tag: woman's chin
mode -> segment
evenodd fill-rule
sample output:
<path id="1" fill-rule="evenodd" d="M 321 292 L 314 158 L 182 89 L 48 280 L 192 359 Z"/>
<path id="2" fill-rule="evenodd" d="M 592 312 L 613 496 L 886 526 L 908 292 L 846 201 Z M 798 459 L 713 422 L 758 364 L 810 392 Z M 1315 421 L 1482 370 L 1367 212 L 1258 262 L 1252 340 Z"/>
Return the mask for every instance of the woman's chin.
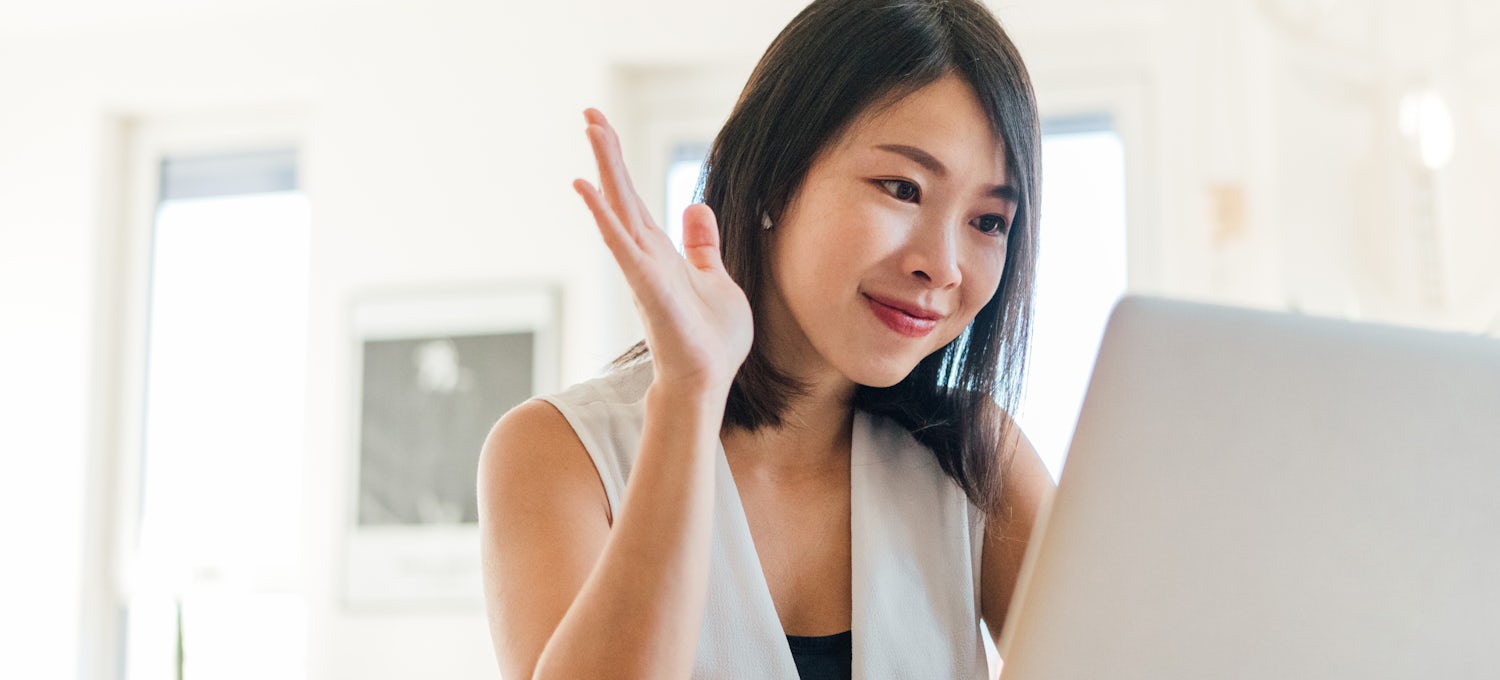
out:
<path id="1" fill-rule="evenodd" d="M 857 384 L 867 387 L 874 388 L 886 388 L 891 387 L 899 383 L 905 376 L 904 375 L 900 377 L 892 380 L 868 381 L 856 381 Z"/>
<path id="2" fill-rule="evenodd" d="M 846 374 L 854 382 L 860 385 L 875 388 L 881 388 L 890 387 L 904 380 L 916 366 L 916 362 L 900 361 L 891 359 L 884 361 L 870 361 L 862 362 L 857 366 L 853 366 Z"/>

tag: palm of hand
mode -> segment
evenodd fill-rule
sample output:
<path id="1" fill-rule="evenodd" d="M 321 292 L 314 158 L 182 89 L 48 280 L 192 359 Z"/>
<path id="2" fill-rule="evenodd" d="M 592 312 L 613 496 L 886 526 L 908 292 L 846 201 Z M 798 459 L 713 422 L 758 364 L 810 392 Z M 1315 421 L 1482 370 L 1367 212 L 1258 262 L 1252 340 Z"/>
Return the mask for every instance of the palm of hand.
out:
<path id="1" fill-rule="evenodd" d="M 600 172 L 602 191 L 580 179 L 573 184 L 590 209 L 603 238 L 631 288 L 653 357 L 657 380 L 706 387 L 727 388 L 749 350 L 753 333 L 752 313 L 744 293 L 724 269 L 719 249 L 719 234 L 714 214 L 706 205 L 691 206 L 684 215 L 684 254 L 679 254 L 665 232 L 655 224 L 632 185 L 621 156 L 617 135 L 600 113 L 592 109 L 586 113 L 589 136 Z"/>

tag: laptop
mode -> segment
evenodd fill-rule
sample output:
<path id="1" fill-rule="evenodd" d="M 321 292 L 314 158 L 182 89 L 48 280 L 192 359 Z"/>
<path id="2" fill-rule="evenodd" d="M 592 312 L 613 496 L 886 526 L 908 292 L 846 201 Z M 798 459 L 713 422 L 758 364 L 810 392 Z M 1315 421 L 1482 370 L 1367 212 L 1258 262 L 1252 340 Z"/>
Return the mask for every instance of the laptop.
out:
<path id="1" fill-rule="evenodd" d="M 1004 661 L 1002 680 L 1405 679 L 1500 678 L 1500 340 L 1127 296 L 1112 314 L 1053 503 L 1044 511 L 1023 567 L 999 649 Z"/>

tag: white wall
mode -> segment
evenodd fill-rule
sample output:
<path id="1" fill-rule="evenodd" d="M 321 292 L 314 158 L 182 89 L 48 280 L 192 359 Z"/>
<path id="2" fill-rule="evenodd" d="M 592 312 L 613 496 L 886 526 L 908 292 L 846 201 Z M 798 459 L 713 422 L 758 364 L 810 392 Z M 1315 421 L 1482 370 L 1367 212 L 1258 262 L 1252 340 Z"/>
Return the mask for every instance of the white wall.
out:
<path id="1" fill-rule="evenodd" d="M 219 117 L 243 108 L 303 112 L 303 183 L 314 205 L 308 392 L 307 588 L 312 595 L 312 678 L 486 677 L 494 674 L 482 613 L 409 616 L 344 614 L 334 599 L 339 543 L 348 489 L 347 304 L 365 291 L 541 280 L 561 283 L 567 304 L 564 380 L 585 378 L 629 343 L 628 330 L 595 321 L 613 318 L 617 282 L 569 180 L 592 173 L 581 116 L 584 106 L 610 104 L 612 70 L 624 65 L 664 63 L 703 56 L 748 64 L 797 8 L 763 5 L 751 14 L 684 2 L 659 4 L 680 18 L 667 20 L 612 3 L 526 3 L 426 2 L 249 6 L 213 10 L 143 3 L 135 13 L 95 7 L 107 20 L 77 20 L 58 14 L 0 15 L 0 300 L 5 348 L 0 365 L 0 407 L 6 415 L 0 446 L 16 473 L 0 475 L 7 532 L 23 546 L 47 550 L 35 560 L 7 560 L 0 600 L 8 603 L 0 635 L 37 644 L 7 645 L 0 666 L 2 677 L 75 676 L 91 393 L 91 348 L 113 340 L 96 329 L 95 301 L 108 293 L 94 273 L 101 240 L 122 223 L 102 158 L 119 144 L 107 120 Z"/>
<path id="2" fill-rule="evenodd" d="M 803 2 L 708 3 L 685 0 L 532 2 L 452 0 L 185 3 L 178 0 L 0 6 L 0 415 L 0 514 L 9 545 L 0 587 L 0 639 L 14 641 L 0 657 L 0 677 L 75 677 L 84 574 L 88 478 L 95 453 L 114 446 L 99 429 L 117 361 L 110 311 L 120 244 L 119 120 L 213 117 L 245 110 L 293 111 L 302 124 L 303 182 L 314 208 L 309 352 L 306 522 L 313 678 L 494 677 L 483 615 L 349 615 L 334 600 L 339 534 L 348 497 L 347 301 L 364 291 L 539 280 L 560 283 L 566 299 L 563 381 L 586 378 L 634 336 L 618 279 L 568 181 L 592 174 L 579 111 L 623 101 L 614 75 L 639 69 L 713 63 L 744 70 Z M 1379 97 L 1327 84 L 1244 0 L 1204 3 L 1187 0 L 1015 0 L 993 3 L 1029 58 L 1044 108 L 1051 113 L 1111 106 L 1126 133 L 1131 172 L 1132 284 L 1138 290 L 1477 329 L 1500 313 L 1500 290 L 1491 271 L 1500 247 L 1500 222 L 1485 201 L 1500 175 L 1500 100 L 1490 83 L 1500 82 L 1494 51 L 1468 58 L 1453 80 L 1462 143 L 1451 168 L 1438 178 L 1443 218 L 1444 303 L 1424 309 L 1409 293 L 1417 278 L 1405 252 L 1414 237 L 1396 211 L 1369 209 L 1402 188 L 1358 179 L 1361 168 L 1384 167 L 1392 156 L 1369 153 L 1383 123 Z M 1218 186 L 1242 192 L 1243 209 L 1221 219 Z"/>

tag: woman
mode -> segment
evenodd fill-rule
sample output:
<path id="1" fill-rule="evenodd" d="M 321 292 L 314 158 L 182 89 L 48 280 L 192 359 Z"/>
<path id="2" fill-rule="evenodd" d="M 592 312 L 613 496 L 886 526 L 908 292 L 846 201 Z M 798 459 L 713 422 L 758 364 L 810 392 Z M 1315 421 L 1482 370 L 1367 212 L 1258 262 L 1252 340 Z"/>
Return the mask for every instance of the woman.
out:
<path id="1" fill-rule="evenodd" d="M 1025 67 L 992 15 L 974 0 L 818 0 L 801 12 L 770 46 L 711 150 L 704 182 L 704 202 L 684 213 L 684 257 L 653 222 L 631 186 L 613 129 L 597 110 L 584 114 L 602 181 L 574 183 L 634 293 L 647 338 L 602 377 L 518 407 L 497 422 L 481 454 L 480 495 L 487 602 L 497 655 L 505 678 L 840 677 L 987 677 L 979 620 L 998 638 L 1036 511 L 1051 490 L 1051 480 L 1001 406 L 1013 406 L 1024 360 L 1036 239 L 1038 120 Z"/>

